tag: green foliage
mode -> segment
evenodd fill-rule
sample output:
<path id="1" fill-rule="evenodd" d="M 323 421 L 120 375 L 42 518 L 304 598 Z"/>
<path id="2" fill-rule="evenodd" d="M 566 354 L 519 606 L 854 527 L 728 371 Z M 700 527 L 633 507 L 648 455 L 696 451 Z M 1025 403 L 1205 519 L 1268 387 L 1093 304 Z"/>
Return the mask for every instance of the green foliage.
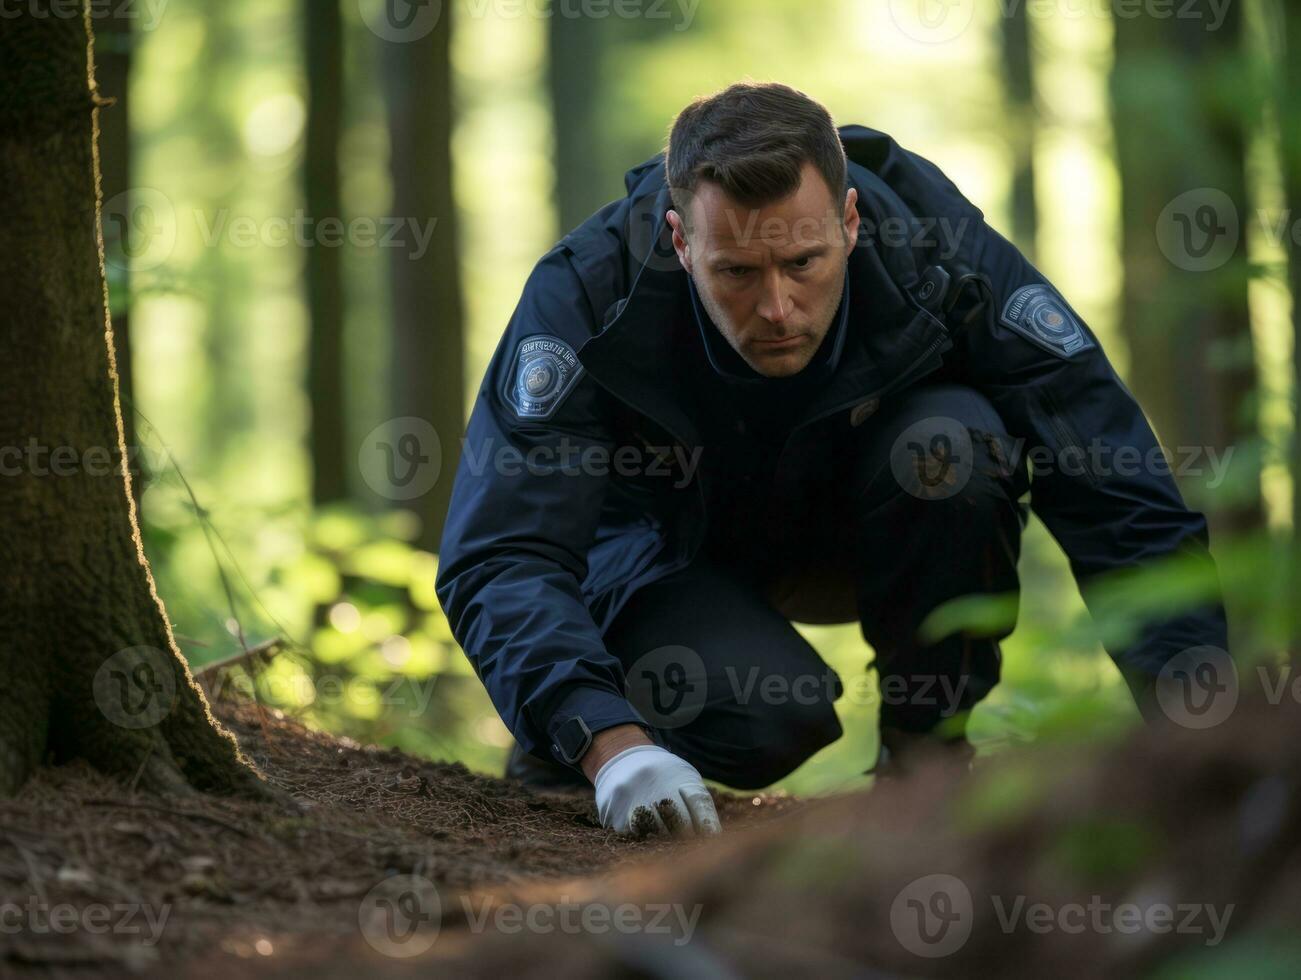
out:
<path id="1" fill-rule="evenodd" d="M 295 514 L 269 514 L 230 523 L 231 538 L 216 533 L 223 514 L 211 515 L 180 499 L 175 475 L 155 483 L 146 498 L 145 543 L 170 610 L 181 624 L 178 639 L 195 668 L 239 651 L 241 632 L 248 646 L 278 634 L 287 637 L 291 647 L 251 678 L 237 669 L 223 683 L 313 725 L 363 742 L 396 746 L 420 755 L 461 760 L 479 769 L 499 769 L 510 738 L 453 638 L 433 592 L 438 559 L 410 544 L 417 529 L 407 512 L 367 514 L 349 506 L 323 509 L 305 521 Z M 231 587 L 231 601 L 226 601 L 223 580 Z"/>
<path id="2" fill-rule="evenodd" d="M 1161 841 L 1151 829 L 1128 820 L 1104 818 L 1097 818 L 1072 826 L 1055 838 L 1040 858 L 1047 866 L 1050 880 L 1071 882 L 1081 887 L 1096 885 L 1121 878 L 1138 870 L 1145 862 L 1162 860 Z"/>
<path id="3" fill-rule="evenodd" d="M 1231 939 L 1216 949 L 1195 948 L 1175 958 L 1152 975 L 1152 980 L 1217 980 L 1221 978 L 1251 977 L 1255 980 L 1290 980 L 1301 973 L 1301 943 L 1293 934 L 1280 931 L 1257 931 Z"/>

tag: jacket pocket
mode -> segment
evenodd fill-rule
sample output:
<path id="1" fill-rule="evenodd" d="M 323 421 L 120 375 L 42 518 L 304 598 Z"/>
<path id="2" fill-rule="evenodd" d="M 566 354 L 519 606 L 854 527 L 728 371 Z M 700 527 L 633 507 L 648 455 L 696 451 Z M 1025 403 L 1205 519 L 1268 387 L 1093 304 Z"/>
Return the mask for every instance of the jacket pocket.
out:
<path id="1" fill-rule="evenodd" d="M 1083 440 L 1056 398 L 1046 386 L 1035 387 L 1033 404 L 1042 420 L 1041 431 L 1053 438 L 1054 468 L 1068 476 L 1080 476 L 1091 485 L 1098 485 L 1099 477 L 1092 468 L 1086 447 Z"/>

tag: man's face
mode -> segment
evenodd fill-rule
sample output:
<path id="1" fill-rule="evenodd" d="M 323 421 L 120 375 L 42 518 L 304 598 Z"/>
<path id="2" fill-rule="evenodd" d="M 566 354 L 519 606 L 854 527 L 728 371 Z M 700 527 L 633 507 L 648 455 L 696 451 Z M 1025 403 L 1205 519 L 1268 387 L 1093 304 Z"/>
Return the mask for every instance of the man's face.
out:
<path id="1" fill-rule="evenodd" d="M 755 209 L 738 204 L 715 182 L 702 180 L 690 203 L 691 230 L 688 234 L 681 215 L 670 209 L 667 217 L 673 229 L 673 242 L 682 266 L 691 274 L 703 305 L 722 335 L 751 368 L 768 378 L 794 375 L 807 366 L 828 332 L 842 295 L 846 264 L 857 237 L 859 223 L 855 189 L 849 189 L 843 203 L 837 201 L 813 163 L 805 163 L 799 188 L 786 198 Z"/>

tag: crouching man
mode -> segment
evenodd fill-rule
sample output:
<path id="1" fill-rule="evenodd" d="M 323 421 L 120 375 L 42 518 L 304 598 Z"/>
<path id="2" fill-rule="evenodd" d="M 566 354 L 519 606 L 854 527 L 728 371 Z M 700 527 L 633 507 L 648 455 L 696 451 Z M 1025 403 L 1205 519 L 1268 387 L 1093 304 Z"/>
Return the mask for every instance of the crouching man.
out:
<path id="1" fill-rule="evenodd" d="M 674 122 L 666 152 L 626 174 L 627 196 L 602 208 L 540 258 L 493 358 L 472 413 L 442 545 L 437 591 L 454 632 L 518 743 L 507 772 L 535 786 L 594 785 L 602 823 L 623 832 L 717 833 L 720 824 L 703 777 L 745 790 L 772 784 L 842 734 L 834 707 L 842 682 L 791 624 L 858 621 L 874 652 L 882 695 L 880 764 L 898 765 L 923 745 L 966 760 L 965 718 L 999 680 L 1001 632 L 921 638 L 918 627 L 937 606 L 961 596 L 1016 595 L 1020 536 L 1029 502 L 1068 554 L 1077 581 L 1181 552 L 1209 562 L 1205 519 L 1187 509 L 1165 467 L 1124 476 L 1089 465 L 1097 450 L 1161 454 L 1142 413 L 1080 316 L 934 165 L 863 126 L 836 127 L 824 107 L 782 84 L 740 84 L 688 106 Z M 1227 644 L 1220 605 L 1154 623 L 1130 646 L 1110 652 L 1145 711 L 1160 668 L 1188 648 Z"/>

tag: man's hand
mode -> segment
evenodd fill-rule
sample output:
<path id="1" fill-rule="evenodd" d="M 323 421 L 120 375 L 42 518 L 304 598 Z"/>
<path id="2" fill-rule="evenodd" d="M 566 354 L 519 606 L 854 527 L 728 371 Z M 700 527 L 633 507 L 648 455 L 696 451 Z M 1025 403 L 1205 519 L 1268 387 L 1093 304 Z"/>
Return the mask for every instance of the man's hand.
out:
<path id="1" fill-rule="evenodd" d="M 658 832 L 687 837 L 716 835 L 721 832 L 721 824 L 711 797 L 698 772 L 692 765 L 648 740 L 623 749 L 600 765 L 594 779 L 597 806 L 602 824 L 621 833 L 639 837 Z M 583 763 L 586 772 L 588 758 L 584 756 Z M 597 749 L 594 744 L 588 755 Z"/>

